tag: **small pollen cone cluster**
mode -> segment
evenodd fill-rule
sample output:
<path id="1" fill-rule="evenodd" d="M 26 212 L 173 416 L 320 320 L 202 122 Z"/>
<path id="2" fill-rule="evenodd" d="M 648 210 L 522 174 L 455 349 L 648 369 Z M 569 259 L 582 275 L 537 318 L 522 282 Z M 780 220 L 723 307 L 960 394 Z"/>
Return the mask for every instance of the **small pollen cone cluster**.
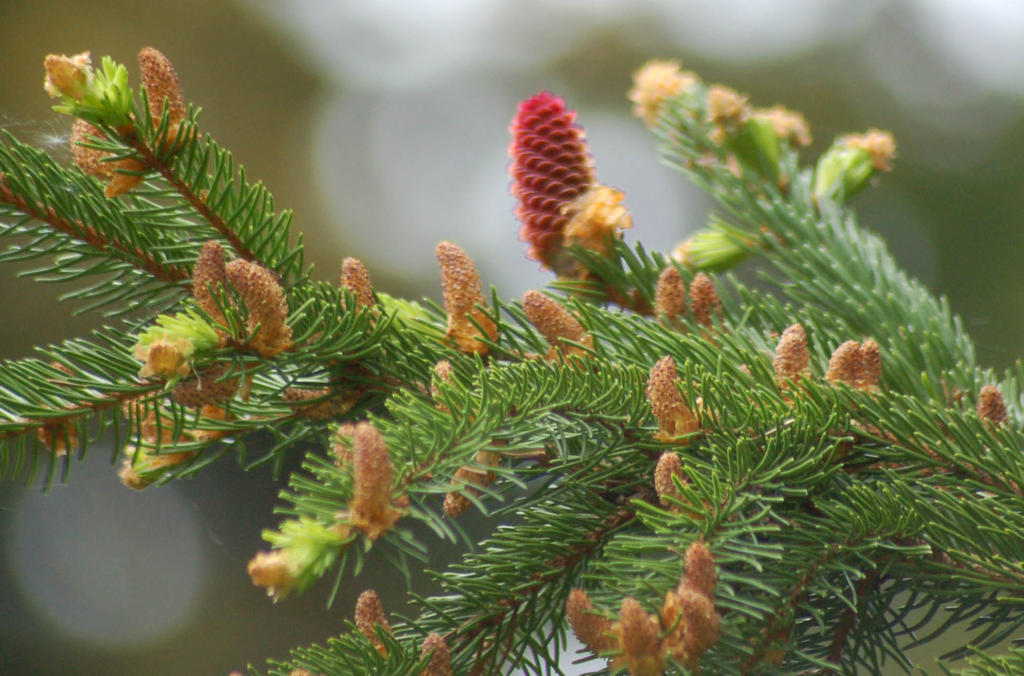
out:
<path id="1" fill-rule="evenodd" d="M 679 271 L 674 265 L 669 265 L 659 274 L 655 294 L 655 315 L 672 328 L 681 328 L 681 319 L 687 314 L 687 296 L 685 284 Z"/>
<path id="2" fill-rule="evenodd" d="M 699 541 L 690 545 L 685 556 L 685 574 L 676 588 L 667 593 L 660 612 L 662 627 L 668 632 L 662 640 L 667 653 L 674 659 L 692 670 L 697 670 L 701 656 L 717 641 L 720 634 L 720 617 L 714 607 L 714 594 L 717 584 L 717 573 L 712 555 L 705 543 Z"/>
<path id="3" fill-rule="evenodd" d="M 989 384 L 982 387 L 978 395 L 977 410 L 979 417 L 987 422 L 994 427 L 998 427 L 1007 421 L 1007 408 L 1003 397 L 999 389 L 994 385 Z"/>
<path id="4" fill-rule="evenodd" d="M 812 137 L 809 124 L 806 119 L 801 113 L 790 110 L 781 105 L 776 105 L 765 109 L 757 109 L 753 112 L 753 116 L 767 121 L 780 139 L 788 141 L 793 147 L 805 147 L 812 143 Z"/>
<path id="5" fill-rule="evenodd" d="M 653 413 L 659 424 L 659 430 L 655 434 L 655 438 L 661 441 L 674 442 L 685 444 L 689 443 L 691 435 L 700 430 L 700 423 L 683 398 L 677 386 L 677 371 L 675 362 L 669 355 L 657 362 L 651 369 L 646 389 L 646 395 Z"/>
<path id="6" fill-rule="evenodd" d="M 809 376 L 809 356 L 805 331 L 801 324 L 795 323 L 786 328 L 780 337 L 773 360 L 773 366 L 777 382 L 782 389 L 788 389 L 801 379 Z"/>
<path id="7" fill-rule="evenodd" d="M 559 354 L 583 356 L 587 354 L 585 350 L 566 342 L 577 343 L 588 348 L 593 348 L 593 338 L 585 330 L 581 323 L 563 306 L 540 291 L 530 290 L 525 293 L 522 299 L 523 310 L 529 320 L 538 330 L 551 346 L 545 359 L 552 360 L 557 359 Z"/>
<path id="8" fill-rule="evenodd" d="M 896 143 L 892 134 L 887 131 L 876 129 L 871 129 L 862 134 L 851 134 L 841 138 L 839 142 L 847 148 L 864 150 L 870 157 L 874 168 L 879 171 L 890 171 L 892 167 L 892 161 L 896 155 Z"/>
<path id="9" fill-rule="evenodd" d="M 185 118 L 186 108 L 178 77 L 172 63 L 164 54 L 152 47 L 146 47 L 139 52 L 138 56 L 142 85 L 145 92 L 153 125 L 160 125 L 165 105 L 168 115 L 168 126 L 166 134 L 166 147 L 173 146 L 178 136 L 181 125 Z"/>
<path id="10" fill-rule="evenodd" d="M 299 570 L 291 558 L 287 556 L 285 550 L 276 549 L 271 551 L 258 552 L 247 564 L 247 572 L 255 586 L 265 588 L 269 596 L 279 599 L 288 595 L 295 585 L 299 574 Z"/>
<path id="11" fill-rule="evenodd" d="M 622 192 L 604 185 L 597 185 L 579 198 L 563 207 L 565 214 L 571 217 L 564 231 L 564 246 L 568 247 L 576 243 L 584 248 L 608 256 L 608 245 L 620 230 L 632 228 L 632 219 L 626 208 L 621 203 L 625 197 Z"/>
<path id="12" fill-rule="evenodd" d="M 855 341 L 847 341 L 840 345 L 832 354 L 829 362 L 826 378 L 831 382 L 840 382 L 860 390 L 871 391 L 877 390 L 882 368 L 881 354 L 877 342 L 869 339 L 862 344 Z"/>
<path id="13" fill-rule="evenodd" d="M 123 408 L 131 429 L 139 431 L 139 444 L 129 443 L 123 449 L 123 459 L 117 475 L 125 487 L 140 491 L 158 479 L 168 470 L 187 462 L 195 456 L 195 451 L 174 452 L 171 448 L 176 444 L 212 441 L 228 435 L 229 431 L 199 429 L 183 430 L 176 436 L 172 433 L 175 427 L 171 412 L 134 401 L 127 401 Z M 209 420 L 224 420 L 228 417 L 225 409 L 213 404 L 205 404 L 198 409 L 200 417 Z M 158 453 L 152 450 L 158 445 L 162 448 Z"/>
<path id="14" fill-rule="evenodd" d="M 723 143 L 727 137 L 737 133 L 750 117 L 752 110 L 746 97 L 733 89 L 722 85 L 714 85 L 709 88 L 707 96 L 707 108 L 708 120 L 714 126 L 709 137 L 716 143 Z"/>
<path id="15" fill-rule="evenodd" d="M 421 658 L 430 655 L 430 659 L 425 668 L 420 672 L 418 676 L 452 676 L 453 672 L 451 664 L 450 651 L 447 644 L 441 635 L 432 632 L 423 641 L 420 654 Z"/>
<path id="16" fill-rule="evenodd" d="M 343 260 L 341 272 L 341 286 L 353 294 L 355 298 L 355 310 L 374 307 L 376 303 L 369 273 L 366 267 L 359 259 L 348 257 Z"/>
<path id="17" fill-rule="evenodd" d="M 144 165 L 138 159 L 130 157 L 107 161 L 110 153 L 90 146 L 105 139 L 104 133 L 91 124 L 81 119 L 76 119 L 73 124 L 70 139 L 70 149 L 74 163 L 86 174 L 106 183 L 104 194 L 111 198 L 126 193 L 141 183 L 144 177 Z"/>
<path id="18" fill-rule="evenodd" d="M 656 676 L 663 674 L 668 656 L 696 672 L 702 655 L 719 639 L 720 617 L 714 607 L 714 592 L 717 585 L 717 575 L 711 552 L 703 542 L 696 542 L 687 549 L 685 560 L 685 574 L 676 588 L 667 592 L 658 614 L 648 613 L 635 598 L 627 596 L 621 601 L 619 620 L 613 621 L 596 611 L 588 595 L 581 589 L 573 589 L 567 600 L 566 613 L 569 624 L 577 638 L 594 654 L 611 653 L 610 671 L 625 669 L 632 676 Z"/>
<path id="19" fill-rule="evenodd" d="M 548 92 L 543 92 L 521 103 L 510 127 L 513 139 L 508 151 L 512 161 L 508 171 L 512 179 L 511 192 L 518 202 L 516 214 L 522 224 L 519 234 L 521 239 L 529 244 L 527 255 L 563 278 L 582 278 L 586 273 L 566 250 L 574 243 L 605 255 L 609 240 L 619 236 L 619 230 L 631 227 L 631 218 L 622 203 L 623 193 L 597 183 L 583 129 L 575 123 L 576 113 L 566 108 L 564 100 Z"/>
<path id="20" fill-rule="evenodd" d="M 497 326 L 484 310 L 476 306 L 487 306 L 479 276 L 473 262 L 463 250 L 451 242 L 442 242 L 436 246 L 436 255 L 440 265 L 443 297 L 448 320 L 447 336 L 460 351 L 471 354 L 487 354 L 490 348 L 478 338 L 494 340 L 497 336 Z"/>
<path id="21" fill-rule="evenodd" d="M 371 539 L 376 539 L 390 529 L 401 516 L 401 512 L 392 506 L 393 469 L 386 445 L 379 432 L 368 421 L 356 425 L 352 445 L 352 467 L 354 482 L 354 494 L 349 506 L 348 518 L 353 526 L 361 530 Z"/>
<path id="22" fill-rule="evenodd" d="M 655 60 L 644 63 L 633 75 L 633 88 L 629 91 L 628 98 L 633 104 L 633 114 L 642 120 L 650 127 L 655 127 L 659 115 L 667 100 L 678 96 L 698 82 L 696 74 L 682 70 L 680 62 L 676 60 Z"/>
<path id="23" fill-rule="evenodd" d="M 475 464 L 462 466 L 457 470 L 452 482 L 454 486 L 459 487 L 466 486 L 464 490 L 475 496 L 480 494 L 480 490 L 473 486 L 485 486 L 495 482 L 496 474 L 488 469 L 497 465 L 501 457 L 498 452 L 487 450 L 481 450 L 476 454 Z M 444 500 L 443 508 L 446 515 L 453 518 L 462 514 L 472 505 L 471 501 L 461 492 L 454 490 L 447 493 Z"/>
<path id="24" fill-rule="evenodd" d="M 378 635 L 377 627 L 381 628 L 387 634 L 391 634 L 391 627 L 387 619 L 376 591 L 368 588 L 359 595 L 355 608 L 355 623 L 358 629 L 375 647 L 385 657 L 387 653 L 384 643 Z"/>
<path id="25" fill-rule="evenodd" d="M 226 325 L 226 320 L 218 304 L 214 292 L 223 293 L 222 287 L 226 282 L 233 287 L 242 301 L 247 314 L 246 325 L 247 335 L 257 330 L 246 345 L 266 359 L 292 347 L 292 330 L 287 324 L 288 307 L 284 292 L 275 275 L 257 263 L 240 259 L 226 263 L 223 249 L 218 242 L 211 240 L 203 245 L 193 270 L 193 294 L 198 305 L 219 324 Z"/>
<path id="26" fill-rule="evenodd" d="M 44 82 L 44 90 L 52 99 L 63 95 L 75 100 L 81 100 L 92 76 L 90 52 L 86 51 L 73 56 L 50 54 L 45 57 L 44 62 L 45 77 Z"/>

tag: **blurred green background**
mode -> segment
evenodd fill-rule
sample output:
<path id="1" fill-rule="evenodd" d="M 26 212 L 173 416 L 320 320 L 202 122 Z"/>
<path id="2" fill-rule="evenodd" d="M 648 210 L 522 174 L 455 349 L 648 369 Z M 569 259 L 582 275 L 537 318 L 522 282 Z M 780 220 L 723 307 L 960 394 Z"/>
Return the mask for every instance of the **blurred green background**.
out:
<path id="1" fill-rule="evenodd" d="M 982 363 L 1001 369 L 1017 358 L 1024 319 L 1024 276 L 1019 274 L 1018 252 L 1024 241 L 1018 204 L 1024 172 L 1024 6 L 1016 2 L 785 0 L 675 2 L 590 0 L 447 0 L 408 2 L 221 0 L 154 2 L 0 0 L 0 127 L 66 158 L 69 121 L 53 113 L 42 89 L 42 57 L 49 52 L 109 54 L 135 72 L 135 55 L 142 46 L 155 45 L 175 62 L 187 99 L 203 107 L 202 125 L 273 191 L 280 206 L 291 208 L 320 278 L 332 278 L 345 255 L 364 259 L 377 287 L 400 295 L 438 295 L 432 248 L 441 239 L 455 240 L 473 256 L 488 282 L 510 297 L 546 281 L 518 244 L 506 174 L 507 127 L 519 99 L 550 88 L 574 106 L 589 135 L 600 179 L 624 190 L 636 225 L 628 235 L 665 251 L 704 223 L 709 202 L 681 178 L 656 163 L 653 140 L 624 101 L 632 70 L 649 57 L 674 57 L 712 82 L 724 82 L 750 94 L 755 105 L 782 103 L 807 115 L 816 138 L 809 159 L 840 133 L 876 126 L 893 131 L 900 145 L 895 172 L 856 200 L 862 222 L 884 234 L 902 264 L 950 302 L 976 340 Z M 267 470 L 245 475 L 228 459 L 194 480 L 135 494 L 120 486 L 108 461 L 115 451 L 98 444 L 85 462 L 72 465 L 68 482 L 43 495 L 38 487 L 0 486 L 0 672 L 19 674 L 223 674 L 340 632 L 361 589 L 377 587 L 388 608 L 398 608 L 406 584 L 387 570 L 346 583 L 333 609 L 324 609 L 325 584 L 275 607 L 248 581 L 243 565 L 262 545 L 259 529 L 273 526 L 276 488 Z M 17 279 L 12 268 L 1 276 L 0 357 L 25 357 L 34 345 L 85 334 L 103 320 L 91 315 L 72 317 L 57 288 Z"/>

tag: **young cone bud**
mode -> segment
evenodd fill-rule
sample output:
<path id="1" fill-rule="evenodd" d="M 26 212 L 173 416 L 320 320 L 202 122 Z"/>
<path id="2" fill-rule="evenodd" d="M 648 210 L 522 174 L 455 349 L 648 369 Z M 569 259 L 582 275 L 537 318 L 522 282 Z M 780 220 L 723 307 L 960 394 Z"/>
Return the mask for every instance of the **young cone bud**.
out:
<path id="1" fill-rule="evenodd" d="M 421 657 L 432 655 L 426 667 L 420 672 L 419 676 L 452 676 L 453 672 L 451 664 L 450 653 L 448 646 L 442 636 L 436 633 L 431 633 L 424 639 L 420 653 Z"/>
<path id="2" fill-rule="evenodd" d="M 779 340 L 773 361 L 773 366 L 779 387 L 786 388 L 792 382 L 797 381 L 809 375 L 808 365 L 809 359 L 806 336 L 803 326 L 797 323 L 785 329 Z"/>
<path id="3" fill-rule="evenodd" d="M 676 384 L 677 374 L 675 362 L 669 355 L 657 362 L 651 369 L 646 390 L 647 398 L 651 406 L 652 412 L 659 423 L 659 432 L 654 436 L 663 441 L 672 441 L 678 437 L 691 434 L 699 430 L 699 422 L 687 405 Z"/>
<path id="4" fill-rule="evenodd" d="M 566 614 L 569 624 L 575 635 L 586 647 L 596 654 L 610 650 L 615 647 L 615 639 L 611 632 L 613 624 L 611 620 L 594 612 L 593 604 L 585 591 L 579 588 L 571 590 L 566 603 Z"/>
<path id="5" fill-rule="evenodd" d="M 673 265 L 668 265 L 660 274 L 657 283 L 655 297 L 655 314 L 670 326 L 677 326 L 681 317 L 686 314 L 687 302 L 687 296 L 685 286 L 679 270 Z"/>
<path id="6" fill-rule="evenodd" d="M 348 257 L 342 262 L 341 286 L 351 292 L 355 297 L 355 309 L 367 308 L 376 305 L 369 273 L 365 266 L 359 259 Z"/>
<path id="7" fill-rule="evenodd" d="M 994 426 L 998 426 L 1006 422 L 1007 418 L 1007 409 L 1002 395 L 999 389 L 994 385 L 989 384 L 982 387 L 979 393 L 977 407 L 977 414 L 984 420 Z"/>
<path id="8" fill-rule="evenodd" d="M 376 631 L 376 627 L 380 626 L 386 633 L 391 634 L 391 627 L 387 620 L 377 593 L 372 589 L 367 589 L 361 593 L 357 600 L 355 611 L 355 622 L 358 629 L 376 648 L 382 655 L 386 655 L 386 648 Z"/>
<path id="9" fill-rule="evenodd" d="M 691 312 L 697 322 L 705 326 L 711 326 L 713 316 L 721 313 L 721 304 L 713 282 L 705 273 L 698 273 L 692 281 L 689 289 L 690 305 Z"/>
<path id="10" fill-rule="evenodd" d="M 354 482 L 354 493 L 350 505 L 350 518 L 353 526 L 362 530 L 372 539 L 376 539 L 390 528 L 402 514 L 391 506 L 393 470 L 388 451 L 383 439 L 374 426 L 366 421 L 357 425 L 353 438 L 352 459 Z"/>
<path id="11" fill-rule="evenodd" d="M 44 67 L 46 74 L 44 81 L 44 89 L 52 99 L 62 95 L 77 100 L 81 100 L 91 77 L 91 63 L 90 52 L 87 51 L 70 57 L 65 55 L 49 54 L 44 58 Z"/>
<path id="12" fill-rule="evenodd" d="M 448 320 L 447 337 L 455 343 L 458 349 L 466 353 L 486 354 L 489 350 L 488 346 L 477 339 L 483 336 L 492 340 L 497 337 L 497 327 L 491 319 L 478 305 L 486 305 L 481 283 L 475 265 L 465 252 L 451 242 L 441 242 L 435 250 L 440 265 L 443 296 Z M 484 333 L 475 325 L 474 321 L 483 329 Z"/>
<path id="13" fill-rule="evenodd" d="M 243 301 L 248 312 L 247 331 L 251 333 L 258 325 L 259 329 L 248 345 L 266 359 L 292 347 L 292 330 L 286 323 L 288 315 L 288 306 L 283 291 L 274 274 L 257 263 L 240 259 L 236 259 L 226 265 L 226 277 Z"/>
<path id="14" fill-rule="evenodd" d="M 667 99 L 673 98 L 681 94 L 697 82 L 697 78 L 693 73 L 681 70 L 681 62 L 674 60 L 650 60 L 632 75 L 634 84 L 628 95 L 629 99 L 633 104 L 633 114 L 644 121 L 650 128 L 656 125 L 658 116 Z"/>
<path id="15" fill-rule="evenodd" d="M 172 146 L 178 135 L 181 124 L 185 117 L 186 109 L 177 74 L 170 60 L 163 54 L 154 48 L 146 47 L 139 52 L 138 59 L 141 75 L 142 86 L 146 93 L 150 113 L 154 126 L 159 125 L 166 104 L 169 124 L 166 135 L 167 144 Z"/>
<path id="16" fill-rule="evenodd" d="M 665 451 L 660 457 L 654 472 L 654 484 L 661 504 L 666 507 L 672 504 L 671 499 L 679 500 L 680 494 L 673 480 L 673 476 L 678 477 L 686 484 L 681 461 L 677 453 L 673 451 Z"/>
<path id="17" fill-rule="evenodd" d="M 658 619 L 645 611 L 638 601 L 632 597 L 628 596 L 622 600 L 619 622 L 615 623 L 614 632 L 618 639 L 621 652 L 612 662 L 611 670 L 626 668 L 632 676 L 660 676 L 664 672 L 665 658 L 660 639 L 661 629 Z"/>
<path id="18" fill-rule="evenodd" d="M 592 347 L 592 337 L 588 335 L 578 320 L 560 304 L 539 291 L 531 290 L 525 293 L 522 300 L 523 309 L 529 320 L 540 332 L 552 347 L 549 357 L 554 357 L 559 349 L 568 354 L 583 354 L 582 350 L 574 346 L 568 345 L 562 341 L 570 341 Z"/>
<path id="19" fill-rule="evenodd" d="M 563 100 L 548 92 L 542 92 L 520 104 L 510 129 L 513 137 L 509 152 L 512 162 L 508 170 L 512 179 L 511 192 L 518 202 L 516 213 L 522 224 L 519 237 L 530 245 L 526 255 L 559 274 L 575 273 L 576 263 L 564 250 L 563 233 L 570 220 L 564 209 L 591 189 L 595 183 L 591 160 L 582 128 L 575 123 L 576 113 L 566 108 Z"/>
<path id="20" fill-rule="evenodd" d="M 292 560 L 288 558 L 283 550 L 277 549 L 269 552 L 260 552 L 248 563 L 247 571 L 254 585 L 268 589 L 268 594 L 277 598 L 282 598 L 290 592 L 295 585 L 298 572 Z"/>

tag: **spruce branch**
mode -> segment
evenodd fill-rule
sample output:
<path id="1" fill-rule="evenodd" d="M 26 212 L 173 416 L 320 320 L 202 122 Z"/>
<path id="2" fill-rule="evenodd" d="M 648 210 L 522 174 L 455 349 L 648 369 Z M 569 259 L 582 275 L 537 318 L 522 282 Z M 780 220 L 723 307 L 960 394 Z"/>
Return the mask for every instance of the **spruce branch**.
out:
<path id="1" fill-rule="evenodd" d="M 75 116 L 72 170 L 7 135 L 0 147 L 0 234 L 21 238 L 0 260 L 56 259 L 31 274 L 43 281 L 89 279 L 75 295 L 116 315 L 153 300 L 140 325 L 70 341 L 0 367 L 0 469 L 17 475 L 45 454 L 60 458 L 109 427 L 123 434 L 121 480 L 135 488 L 191 475 L 233 448 L 244 466 L 275 465 L 300 441 L 318 442 L 282 490 L 281 521 L 248 565 L 251 580 L 279 601 L 334 573 L 330 602 L 343 580 L 383 556 L 406 579 L 438 542 L 467 546 L 459 562 L 432 574 L 437 593 L 413 597 L 410 618 L 390 618 L 372 589 L 361 595 L 350 631 L 269 665 L 270 673 L 436 673 L 555 672 L 569 627 L 592 658 L 635 675 L 670 673 L 827 673 L 910 668 L 905 649 L 962 625 L 972 648 L 951 646 L 947 660 L 990 648 L 1024 627 L 1022 364 L 999 379 L 976 363 L 972 343 L 947 305 L 899 270 L 881 240 L 859 227 L 849 201 L 890 165 L 895 142 L 879 130 L 841 137 L 813 163 L 803 165 L 798 151 L 811 140 L 805 119 L 781 107 L 754 108 L 744 95 L 661 61 L 641 69 L 630 97 L 637 113 L 659 136 L 662 156 L 715 196 L 721 212 L 670 256 L 623 243 L 620 231 L 633 225 L 623 194 L 599 182 L 576 114 L 550 92 L 525 100 L 512 120 L 512 186 L 530 255 L 558 276 L 549 290 L 529 290 L 518 302 L 483 292 L 487 274 L 451 241 L 437 246 L 444 305 L 395 298 L 373 289 L 366 266 L 346 258 L 339 283 L 312 282 L 289 218 L 211 137 L 198 134 L 198 109 L 185 104 L 173 65 L 149 47 L 139 55 L 143 87 L 136 97 L 124 68 L 106 58 L 95 71 L 87 54 L 47 58 L 47 90 L 61 98 L 57 110 Z M 494 532 L 475 544 L 457 522 L 476 510 L 495 519 Z M 725 271 L 743 261 L 759 266 L 772 291 L 753 289 Z M 245 443 L 252 432 L 269 432 L 271 442 L 252 455 Z M 973 655 L 980 671 L 1020 660 Z"/>

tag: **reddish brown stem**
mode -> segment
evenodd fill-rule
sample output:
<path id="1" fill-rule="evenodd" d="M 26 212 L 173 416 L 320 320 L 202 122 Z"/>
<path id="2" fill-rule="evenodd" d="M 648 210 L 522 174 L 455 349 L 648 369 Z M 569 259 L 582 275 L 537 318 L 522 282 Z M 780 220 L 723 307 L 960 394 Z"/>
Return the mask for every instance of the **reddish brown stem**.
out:
<path id="1" fill-rule="evenodd" d="M 212 211 L 202 196 L 181 180 L 171 167 L 147 146 L 132 134 L 122 139 L 140 155 L 146 167 L 157 172 L 192 206 L 194 210 L 218 232 L 222 235 L 238 256 L 243 259 L 262 263 L 225 222 L 220 216 Z"/>
<path id="2" fill-rule="evenodd" d="M 37 220 L 49 224 L 54 230 L 78 240 L 99 251 L 113 250 L 121 254 L 122 259 L 127 260 L 156 279 L 170 283 L 178 283 L 192 278 L 190 272 L 180 266 L 168 265 L 159 261 L 148 252 L 140 248 L 132 246 L 106 234 L 98 232 L 95 228 L 78 220 L 72 221 L 62 217 L 51 207 L 39 209 L 30 204 L 26 199 L 12 190 L 4 175 L 0 173 L 0 201 Z"/>

